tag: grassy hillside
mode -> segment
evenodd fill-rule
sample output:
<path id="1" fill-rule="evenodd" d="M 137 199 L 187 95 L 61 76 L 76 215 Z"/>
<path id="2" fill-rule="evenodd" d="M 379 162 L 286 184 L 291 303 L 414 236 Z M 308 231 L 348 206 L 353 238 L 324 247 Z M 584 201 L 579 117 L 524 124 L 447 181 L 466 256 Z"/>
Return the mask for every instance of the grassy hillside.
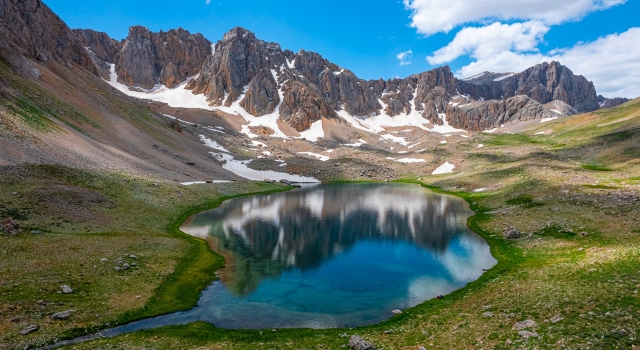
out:
<path id="1" fill-rule="evenodd" d="M 157 329 L 76 345 L 77 349 L 138 348 L 171 349 L 175 348 L 236 349 L 274 348 L 280 349 L 343 348 L 348 341 L 347 335 L 358 334 L 375 343 L 378 349 L 459 348 L 548 348 L 617 349 L 639 344 L 637 331 L 640 327 L 640 216 L 640 159 L 635 153 L 640 135 L 640 100 L 635 100 L 617 108 L 563 119 L 535 126 L 527 133 L 515 135 L 478 135 L 478 141 L 488 146 L 465 154 L 464 172 L 440 176 L 422 175 L 422 182 L 440 191 L 461 196 L 467 199 L 478 214 L 469 220 L 469 225 L 487 239 L 499 264 L 477 281 L 441 300 L 428 301 L 383 324 L 359 329 L 250 331 L 227 331 L 203 323 Z M 538 334 L 526 339 L 513 328 L 515 323 L 528 319 L 535 321 L 537 325 L 526 330 Z M 501 237 L 501 231 L 508 225 L 515 226 L 525 237 L 511 242 Z M 487 188 L 487 192 L 472 192 L 480 188 Z"/>
<path id="2" fill-rule="evenodd" d="M 223 265 L 223 260 L 209 250 L 207 244 L 181 233 L 177 227 L 189 213 L 216 206 L 225 199 L 242 194 L 284 190 L 290 187 L 271 184 L 247 182 L 188 187 L 167 183 L 156 183 L 151 179 L 115 173 L 98 173 L 55 166 L 0 167 L 0 218 L 12 217 L 22 225 L 23 233 L 16 236 L 0 235 L 0 349 L 23 348 L 28 345 L 42 345 L 55 339 L 92 332 L 110 325 L 193 307 L 197 301 L 199 292 L 205 288 L 215 276 L 214 272 Z M 74 310 L 69 320 L 57 321 L 50 318 L 55 312 Z M 40 330 L 28 336 L 18 334 L 23 328 L 32 324 L 38 325 Z M 115 269 L 123 265 L 118 259 L 136 266 L 122 272 Z M 61 285 L 69 285 L 74 291 L 70 294 L 62 294 Z M 41 234 L 29 233 L 40 230 Z"/>

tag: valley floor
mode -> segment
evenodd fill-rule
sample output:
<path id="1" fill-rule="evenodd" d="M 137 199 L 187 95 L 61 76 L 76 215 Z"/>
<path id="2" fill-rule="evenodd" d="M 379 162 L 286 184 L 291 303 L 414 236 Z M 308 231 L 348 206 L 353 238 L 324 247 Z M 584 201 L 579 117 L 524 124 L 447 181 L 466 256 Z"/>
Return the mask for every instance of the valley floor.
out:
<path id="1" fill-rule="evenodd" d="M 596 349 L 630 348 L 640 344 L 640 221 L 640 100 L 635 100 L 619 107 L 534 125 L 516 134 L 477 134 L 471 139 L 439 146 L 430 153 L 434 163 L 394 166 L 394 176 L 467 199 L 477 214 L 469 220 L 470 227 L 487 239 L 499 264 L 474 283 L 439 300 L 428 301 L 380 325 L 354 329 L 251 331 L 231 331 L 200 323 L 146 331 L 70 346 L 75 349 L 264 349 L 337 349 L 346 347 L 350 335 L 357 334 L 376 344 L 377 349 L 539 348 Z M 178 232 L 177 225 L 190 213 L 215 206 L 223 200 L 236 195 L 289 189 L 282 185 L 243 181 L 189 187 L 145 176 L 101 170 L 82 170 L 50 165 L 8 165 L 0 168 L 0 214 L 16 219 L 25 231 L 17 236 L 0 235 L 0 349 L 34 347 L 66 337 L 88 333 L 110 325 L 191 307 L 223 261 L 199 241 Z M 364 153 L 343 154 L 332 168 L 304 163 L 317 177 L 334 180 L 369 179 L 359 166 L 352 170 L 349 164 L 361 164 L 372 169 L 384 158 L 372 160 Z M 434 166 L 448 160 L 458 165 L 452 174 L 430 175 Z M 524 234 L 520 239 L 506 240 L 501 232 L 511 225 Z M 533 320 L 536 324 L 524 329 L 513 329 L 517 321 Z M 72 309 L 68 319 L 52 320 L 52 314 Z M 19 333 L 29 325 L 38 325 L 40 329 L 25 336 Z M 370 179 L 385 180 L 387 174 L 373 174 Z M 69 285 L 74 291 L 64 295 L 61 285 Z M 131 267 L 117 272 L 126 263 Z"/>

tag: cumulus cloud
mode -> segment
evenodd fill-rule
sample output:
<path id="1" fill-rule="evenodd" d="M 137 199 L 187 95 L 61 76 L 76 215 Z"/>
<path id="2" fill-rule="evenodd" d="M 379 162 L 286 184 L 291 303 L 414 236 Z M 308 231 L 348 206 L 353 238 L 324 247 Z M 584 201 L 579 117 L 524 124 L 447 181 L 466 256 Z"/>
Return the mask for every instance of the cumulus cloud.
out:
<path id="1" fill-rule="evenodd" d="M 625 3 L 628 0 L 520 0 L 516 1 L 510 0 L 487 0 L 479 1 L 457 0 L 403 0 L 405 7 L 412 11 L 411 18 L 411 26 L 415 28 L 421 33 L 428 36 L 440 32 L 448 32 L 459 26 L 471 23 L 484 23 L 515 20 L 524 21 L 538 21 L 550 26 L 573 20 L 578 20 L 592 12 L 601 10 Z"/>
<path id="2" fill-rule="evenodd" d="M 625 32 L 608 35 L 591 42 L 577 44 L 570 48 L 558 49 L 546 54 L 534 52 L 520 52 L 516 50 L 505 49 L 500 52 L 495 51 L 491 54 L 486 54 L 480 49 L 470 49 L 469 55 L 477 59 L 456 72 L 457 77 L 467 77 L 485 71 L 508 72 L 520 72 L 536 64 L 555 60 L 570 68 L 576 74 L 582 75 L 594 82 L 598 93 L 608 97 L 623 97 L 634 98 L 640 96 L 640 46 L 636 44 L 640 36 L 640 28 L 632 28 Z M 443 60 L 455 55 L 446 56 L 443 54 L 439 56 Z"/>
<path id="3" fill-rule="evenodd" d="M 206 5 L 210 5 L 211 4 L 211 0 L 206 0 L 205 3 Z"/>
<path id="4" fill-rule="evenodd" d="M 410 65 L 412 62 L 413 54 L 412 50 L 408 50 L 400 53 L 396 56 L 398 60 L 400 65 L 403 66 Z"/>
<path id="5" fill-rule="evenodd" d="M 506 51 L 527 52 L 538 51 L 537 46 L 542 41 L 544 36 L 548 32 L 549 27 L 538 21 L 531 21 L 523 23 L 505 24 L 497 22 L 487 26 L 481 27 L 472 27 L 464 28 L 458 32 L 452 42 L 446 46 L 434 52 L 432 56 L 427 57 L 428 62 L 433 65 L 441 64 L 452 61 L 461 56 L 468 55 L 478 60 L 485 60 Z"/>

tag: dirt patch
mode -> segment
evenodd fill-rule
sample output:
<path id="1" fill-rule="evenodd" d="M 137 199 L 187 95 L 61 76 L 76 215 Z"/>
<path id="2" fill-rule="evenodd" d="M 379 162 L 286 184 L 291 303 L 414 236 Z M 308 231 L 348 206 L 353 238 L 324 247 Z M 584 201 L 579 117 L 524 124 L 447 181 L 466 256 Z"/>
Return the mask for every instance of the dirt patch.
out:
<path id="1" fill-rule="evenodd" d="M 67 220 L 74 221 L 94 221 L 99 220 L 102 216 L 94 211 L 95 209 L 102 208 L 110 209 L 115 207 L 115 203 L 106 196 L 96 191 L 76 186 L 62 185 L 53 185 L 50 186 L 38 188 L 27 194 L 29 203 L 34 203 L 32 211 L 41 214 L 55 215 Z"/>

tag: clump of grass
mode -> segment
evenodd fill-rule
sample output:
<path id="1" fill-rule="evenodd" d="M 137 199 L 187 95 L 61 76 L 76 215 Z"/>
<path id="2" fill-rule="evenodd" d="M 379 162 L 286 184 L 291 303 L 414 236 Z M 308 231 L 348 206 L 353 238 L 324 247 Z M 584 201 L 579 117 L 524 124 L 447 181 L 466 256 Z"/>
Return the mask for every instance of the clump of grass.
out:
<path id="1" fill-rule="evenodd" d="M 538 144 L 542 142 L 535 139 L 525 134 L 500 134 L 498 135 L 487 135 L 487 139 L 483 141 L 486 145 L 495 146 L 507 146 L 511 145 L 534 144 Z"/>
<path id="2" fill-rule="evenodd" d="M 605 165 L 599 164 L 589 163 L 585 163 L 587 164 L 583 164 L 582 167 L 583 168 L 587 170 L 598 171 L 612 171 L 614 170 Z"/>
<path id="3" fill-rule="evenodd" d="M 26 100 L 21 98 L 17 98 L 13 104 L 7 104 L 7 108 L 16 115 L 21 117 L 24 122 L 28 125 L 38 130 L 43 131 L 50 131 L 50 122 L 49 120 L 40 109 Z"/>
<path id="4" fill-rule="evenodd" d="M 27 213 L 16 208 L 8 208 L 1 211 L 0 212 L 0 217 L 1 219 L 8 218 L 12 218 L 16 220 L 25 220 L 29 219 Z"/>
<path id="5" fill-rule="evenodd" d="M 619 188 L 614 186 L 600 185 L 582 185 L 587 188 L 598 189 L 619 189 Z"/>
<path id="6" fill-rule="evenodd" d="M 520 196 L 507 200 L 506 203 L 510 205 L 520 205 L 524 207 L 525 208 L 530 208 L 542 206 L 545 204 L 543 203 L 534 201 L 533 197 L 529 195 L 520 195 Z"/>
<path id="7" fill-rule="evenodd" d="M 534 202 L 532 196 L 528 195 L 520 195 L 520 196 L 507 200 L 506 203 L 512 205 L 518 205 L 530 203 Z"/>
<path id="8" fill-rule="evenodd" d="M 566 230 L 557 224 L 553 224 L 536 231 L 534 234 L 538 236 L 545 237 L 551 237 L 561 239 L 568 239 L 576 236 L 576 233 Z"/>

